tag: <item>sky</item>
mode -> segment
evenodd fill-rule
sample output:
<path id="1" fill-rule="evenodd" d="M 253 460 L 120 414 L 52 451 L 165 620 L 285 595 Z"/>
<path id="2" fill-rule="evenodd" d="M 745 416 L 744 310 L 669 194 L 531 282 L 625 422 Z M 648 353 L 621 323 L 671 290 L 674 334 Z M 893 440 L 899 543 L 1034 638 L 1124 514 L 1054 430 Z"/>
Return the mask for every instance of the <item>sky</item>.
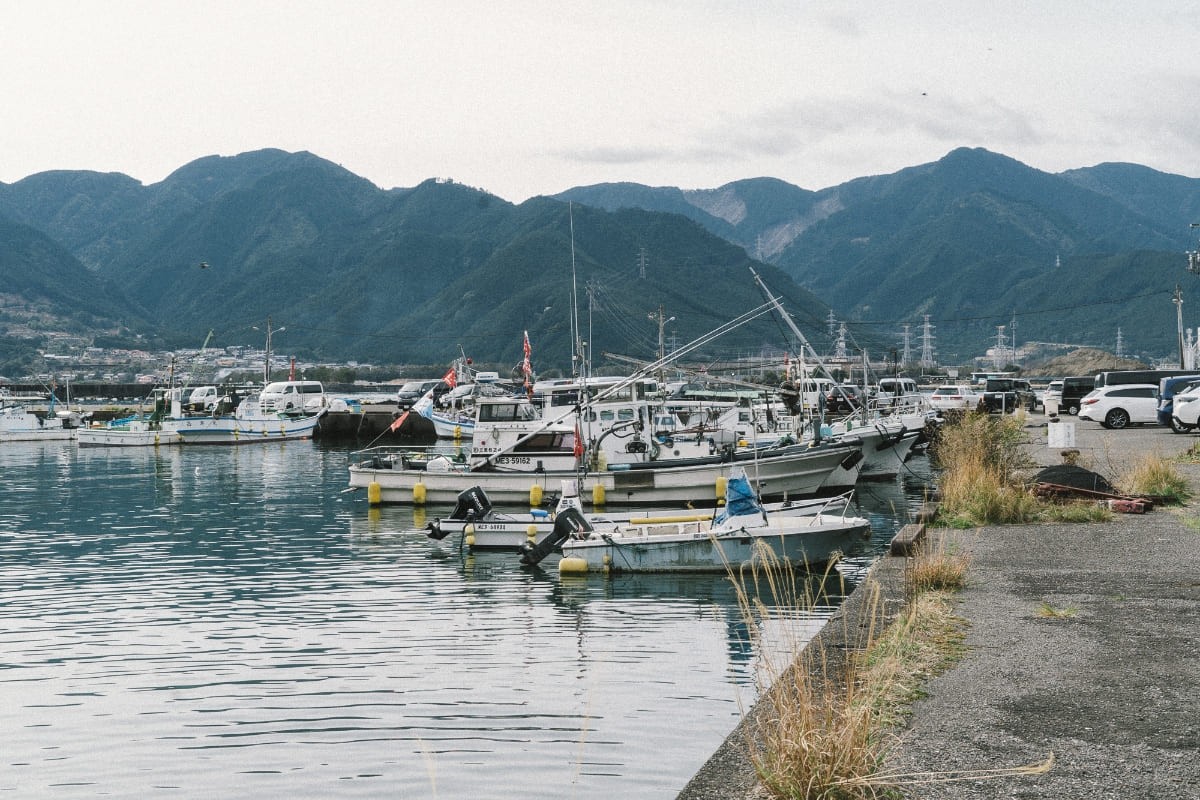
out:
<path id="1" fill-rule="evenodd" d="M 52 3 L 0 0 L 0 110 L 0 183 L 55 169 L 121 172 L 149 185 L 197 158 L 270 148 L 313 152 L 384 188 L 413 186 L 429 178 L 451 179 L 517 202 L 581 185 L 619 181 L 702 190 L 745 178 L 772 177 L 812 190 L 937 160 L 956 147 L 983 147 L 1050 173 L 1117 160 L 1200 178 L 1200 0 L 949 2 L 874 0 L 868 3 L 684 0 L 326 2 L 78 0 Z"/>

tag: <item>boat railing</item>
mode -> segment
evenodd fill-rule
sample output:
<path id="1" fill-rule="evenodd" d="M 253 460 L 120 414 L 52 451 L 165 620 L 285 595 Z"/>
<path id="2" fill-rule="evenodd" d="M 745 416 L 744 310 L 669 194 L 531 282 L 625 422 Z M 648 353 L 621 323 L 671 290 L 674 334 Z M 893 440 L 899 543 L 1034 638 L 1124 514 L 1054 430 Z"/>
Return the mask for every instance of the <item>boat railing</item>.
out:
<path id="1" fill-rule="evenodd" d="M 390 469 L 414 467 L 418 468 L 433 459 L 441 457 L 451 461 L 459 460 L 459 454 L 446 452 L 444 445 L 382 445 L 351 452 L 348 457 L 350 467 L 369 469 Z"/>

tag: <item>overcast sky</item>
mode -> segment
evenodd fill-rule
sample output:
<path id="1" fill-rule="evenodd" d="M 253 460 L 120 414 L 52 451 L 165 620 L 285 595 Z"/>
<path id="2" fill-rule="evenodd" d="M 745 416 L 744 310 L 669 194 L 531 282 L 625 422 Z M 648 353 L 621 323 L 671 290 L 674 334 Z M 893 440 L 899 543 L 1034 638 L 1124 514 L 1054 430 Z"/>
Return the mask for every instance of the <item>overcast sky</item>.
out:
<path id="1" fill-rule="evenodd" d="M 958 146 L 980 146 L 1052 173 L 1112 160 L 1200 178 L 1200 2 L 971 2 L 967 0 L 851 3 L 672 0 L 565 2 L 304 2 L 172 2 L 0 2 L 0 110 L 0 181 L 10 182 L 50 168 L 123 172 L 149 185 L 196 158 L 272 147 L 315 152 L 384 188 L 412 186 L 429 177 L 451 178 L 516 202 L 583 184 L 617 181 L 707 189 L 741 178 L 771 176 L 811 190 L 935 160 Z"/>

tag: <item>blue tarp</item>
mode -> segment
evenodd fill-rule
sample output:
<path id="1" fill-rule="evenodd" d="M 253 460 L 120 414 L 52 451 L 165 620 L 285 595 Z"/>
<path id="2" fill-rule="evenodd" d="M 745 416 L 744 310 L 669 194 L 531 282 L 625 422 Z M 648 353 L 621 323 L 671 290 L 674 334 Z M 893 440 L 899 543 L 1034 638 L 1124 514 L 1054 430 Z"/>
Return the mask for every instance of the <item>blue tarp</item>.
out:
<path id="1" fill-rule="evenodd" d="M 725 507 L 714 518 L 714 524 L 720 524 L 731 516 L 739 516 L 761 512 L 762 508 L 744 470 L 739 468 L 733 471 L 727 481 Z"/>

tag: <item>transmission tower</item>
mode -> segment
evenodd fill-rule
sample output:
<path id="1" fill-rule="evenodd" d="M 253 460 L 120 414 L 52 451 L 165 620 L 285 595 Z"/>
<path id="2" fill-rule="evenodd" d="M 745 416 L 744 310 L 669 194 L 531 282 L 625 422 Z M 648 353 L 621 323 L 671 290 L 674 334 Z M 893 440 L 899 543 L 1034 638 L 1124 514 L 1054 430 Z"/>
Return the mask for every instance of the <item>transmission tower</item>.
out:
<path id="1" fill-rule="evenodd" d="M 639 279 L 645 279 L 646 275 L 646 270 L 648 259 L 645 247 L 640 247 L 639 252 L 638 259 Z"/>
<path id="2" fill-rule="evenodd" d="M 922 367 L 931 368 L 936 366 L 936 362 L 933 331 L 934 327 L 930 321 L 930 315 L 926 314 L 922 325 L 921 346 L 921 357 L 920 359 Z"/>
<path id="3" fill-rule="evenodd" d="M 1123 337 L 1121 328 L 1118 326 L 1116 337 L 1116 349 L 1115 353 L 1117 358 L 1124 358 L 1123 345 Z"/>
<path id="4" fill-rule="evenodd" d="M 839 325 L 837 337 L 835 345 L 834 357 L 838 359 L 843 359 L 847 358 L 847 332 L 846 325 L 844 322 Z"/>

